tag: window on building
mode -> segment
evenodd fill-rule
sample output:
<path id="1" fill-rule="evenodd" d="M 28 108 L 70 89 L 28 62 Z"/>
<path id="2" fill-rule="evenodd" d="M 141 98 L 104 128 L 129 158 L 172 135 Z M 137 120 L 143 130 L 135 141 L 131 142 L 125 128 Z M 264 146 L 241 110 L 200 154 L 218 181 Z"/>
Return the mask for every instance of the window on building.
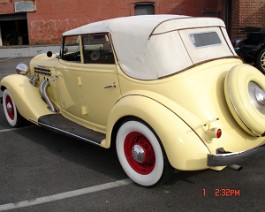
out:
<path id="1" fill-rule="evenodd" d="M 62 52 L 62 59 L 68 61 L 77 62 L 81 62 L 80 45 L 80 37 L 78 36 L 66 36 L 68 37 L 64 37 L 64 40 Z"/>
<path id="2" fill-rule="evenodd" d="M 82 39 L 83 41 L 84 62 L 84 63 L 103 64 L 114 64 L 115 62 L 113 53 L 109 38 L 107 34 L 96 34 L 92 35 L 84 35 Z"/>
<path id="3" fill-rule="evenodd" d="M 135 15 L 142 15 L 155 14 L 155 8 L 154 3 L 150 2 L 143 2 L 141 3 L 136 3 L 134 9 Z"/>

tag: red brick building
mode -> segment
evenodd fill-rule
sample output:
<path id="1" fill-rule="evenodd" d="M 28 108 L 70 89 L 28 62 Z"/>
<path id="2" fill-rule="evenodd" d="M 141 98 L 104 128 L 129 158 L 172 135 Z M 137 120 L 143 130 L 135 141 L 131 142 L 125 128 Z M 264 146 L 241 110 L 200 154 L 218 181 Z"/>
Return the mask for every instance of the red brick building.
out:
<path id="1" fill-rule="evenodd" d="M 236 33 L 235 28 L 243 27 L 243 25 L 265 25 L 262 16 L 264 13 L 264 0 L 172 0 L 84 0 L 27 0 L 23 1 L 19 0 L 0 0 L 0 46 L 2 45 L 53 44 L 59 44 L 61 40 L 61 35 L 64 31 L 92 22 L 116 17 L 137 15 L 142 14 L 174 14 L 194 16 L 216 16 L 222 18 L 227 24 L 229 31 Z"/>
<path id="2" fill-rule="evenodd" d="M 232 19 L 231 25 L 232 33 L 233 37 L 238 36 L 243 36 L 239 33 L 241 28 L 250 26 L 255 27 L 265 27 L 265 1 L 263 0 L 232 0 L 232 10 L 231 21 Z"/>

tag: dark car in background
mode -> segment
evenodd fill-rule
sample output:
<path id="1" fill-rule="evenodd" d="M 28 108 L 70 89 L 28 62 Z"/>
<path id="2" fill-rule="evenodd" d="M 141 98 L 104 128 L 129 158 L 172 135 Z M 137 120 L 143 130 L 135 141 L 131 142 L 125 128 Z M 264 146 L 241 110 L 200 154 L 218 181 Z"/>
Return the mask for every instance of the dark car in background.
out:
<path id="1" fill-rule="evenodd" d="M 251 27 L 246 27 L 241 29 L 241 33 L 246 33 L 246 38 L 244 39 L 234 39 L 233 44 L 238 55 L 247 63 L 251 64 L 255 66 L 264 74 L 265 74 L 265 28 Z"/>

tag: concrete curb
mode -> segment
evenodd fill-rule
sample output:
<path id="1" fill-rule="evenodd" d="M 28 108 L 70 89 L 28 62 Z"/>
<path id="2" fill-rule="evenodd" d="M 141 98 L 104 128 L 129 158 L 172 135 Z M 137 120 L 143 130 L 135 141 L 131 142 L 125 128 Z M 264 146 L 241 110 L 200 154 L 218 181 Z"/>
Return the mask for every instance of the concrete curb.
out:
<path id="1" fill-rule="evenodd" d="M 0 58 L 9 58 L 28 57 L 32 57 L 42 53 L 47 53 L 45 52 L 51 51 L 54 53 L 59 53 L 60 49 L 60 46 L 52 46 L 48 45 L 50 46 L 20 46 L 4 47 L 0 47 Z"/>

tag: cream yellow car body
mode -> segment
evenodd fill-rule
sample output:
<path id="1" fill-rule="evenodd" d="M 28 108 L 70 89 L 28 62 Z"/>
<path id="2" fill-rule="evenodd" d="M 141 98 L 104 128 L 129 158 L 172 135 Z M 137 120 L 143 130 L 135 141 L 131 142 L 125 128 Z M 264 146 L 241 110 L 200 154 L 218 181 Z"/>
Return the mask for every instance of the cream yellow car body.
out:
<path id="1" fill-rule="evenodd" d="M 28 77 L 21 75 L 13 74 L 15 75 L 10 75 L 2 79 L 1 84 L 1 86 L 8 90 L 12 93 L 12 97 L 15 99 L 16 103 L 18 109 L 20 114 L 28 120 L 37 123 L 37 119 L 45 114 L 52 114 L 52 112 L 48 109 L 47 105 L 40 97 L 39 91 L 38 88 L 32 86 L 29 82 L 29 81 Z"/>
<path id="2" fill-rule="evenodd" d="M 60 114 L 65 118 L 81 126 L 103 134 L 104 138 L 97 144 L 104 148 L 110 148 L 115 142 L 117 132 L 123 123 L 132 119 L 144 123 L 156 134 L 171 166 L 179 170 L 200 170 L 209 168 L 217 170 L 224 169 L 224 165 L 212 166 L 207 163 L 209 155 L 216 155 L 221 148 L 225 151 L 240 153 L 264 145 L 265 141 L 262 133 L 253 134 L 243 123 L 239 125 L 240 117 L 232 104 L 228 104 L 229 95 L 225 92 L 228 75 L 233 68 L 248 69 L 231 49 L 231 56 L 204 61 L 191 65 L 181 71 L 153 79 L 147 74 L 141 79 L 130 76 L 130 66 L 128 73 L 124 73 L 124 61 L 120 61 L 115 54 L 115 64 L 84 64 L 85 55 L 81 45 L 79 58 L 83 58 L 80 63 L 66 61 L 54 53 L 50 58 L 45 54 L 34 57 L 30 64 L 30 76 L 18 75 L 11 75 L 4 78 L 1 82 L 1 88 L 9 90 L 22 117 L 38 125 L 39 119 L 47 115 Z M 46 80 L 48 84 L 47 95 L 56 109 L 55 111 L 51 111 L 41 97 L 39 90 L 41 83 Z M 135 180 L 139 184 L 147 186 L 155 183 L 147 183 Z M 216 136 L 215 130 L 221 130 L 221 137 Z M 160 33 L 161 28 L 157 27 L 154 32 Z M 33 83 L 35 74 L 39 77 Z M 205 25 L 209 28 L 211 21 Z M 244 108 L 251 111 L 256 109 Z M 172 27 L 165 25 L 165 29 Z"/>
<path id="3" fill-rule="evenodd" d="M 116 66 L 108 67 L 96 65 L 99 70 L 106 70 L 112 72 L 118 70 L 119 82 L 117 89 L 121 86 L 124 94 L 116 99 L 115 105 L 109 113 L 109 116 L 104 116 L 94 122 L 87 121 L 86 117 L 90 111 L 88 106 L 84 109 L 81 104 L 73 110 L 77 111 L 77 116 L 73 117 L 71 111 L 66 110 L 58 104 L 56 105 L 62 114 L 66 117 L 85 127 L 107 134 L 100 146 L 107 148 L 111 147 L 113 129 L 116 123 L 125 117 L 130 116 L 138 117 L 148 123 L 158 135 L 165 149 L 168 158 L 172 166 L 180 170 L 197 170 L 209 168 L 207 165 L 207 154 L 215 154 L 217 149 L 221 147 L 225 147 L 233 152 L 243 151 L 265 143 L 263 137 L 257 138 L 244 133 L 231 116 L 227 106 L 223 92 L 225 77 L 231 67 L 242 64 L 241 60 L 237 59 L 222 59 L 207 63 L 171 77 L 154 81 L 139 81 L 128 77 Z M 11 91 L 21 115 L 31 122 L 38 123 L 39 117 L 53 113 L 47 108 L 47 104 L 40 97 L 38 89 L 30 84 L 28 77 L 21 75 L 10 75 L 2 80 L 1 85 L 7 88 Z M 53 84 L 51 79 L 51 84 L 49 94 L 54 103 L 61 101 L 59 95 L 68 95 L 68 93 L 62 94 L 58 94 L 57 83 Z M 75 76 L 71 76 L 76 85 L 69 88 L 73 93 L 80 93 L 78 86 L 83 83 L 77 80 L 85 78 L 80 74 L 76 74 Z M 208 128 L 221 128 L 223 133 L 220 139 L 210 137 L 207 133 Z M 46 59 L 49 67 L 52 60 L 58 60 L 57 58 L 47 59 L 47 55 L 42 55 L 43 58 L 35 60 L 31 65 L 38 64 Z M 179 96 L 172 93 L 173 90 L 183 90 L 192 92 Z M 78 69 L 87 68 L 82 64 L 75 64 L 74 68 Z M 69 105 L 74 104 L 76 101 L 68 97 Z M 101 111 L 104 106 L 104 102 L 96 107 Z M 97 81 L 97 84 L 107 84 L 103 78 L 103 82 Z M 211 79 L 205 83 L 205 75 Z M 221 169 L 225 167 L 210 167 L 213 169 Z M 93 113 L 99 114 L 98 110 Z"/>

